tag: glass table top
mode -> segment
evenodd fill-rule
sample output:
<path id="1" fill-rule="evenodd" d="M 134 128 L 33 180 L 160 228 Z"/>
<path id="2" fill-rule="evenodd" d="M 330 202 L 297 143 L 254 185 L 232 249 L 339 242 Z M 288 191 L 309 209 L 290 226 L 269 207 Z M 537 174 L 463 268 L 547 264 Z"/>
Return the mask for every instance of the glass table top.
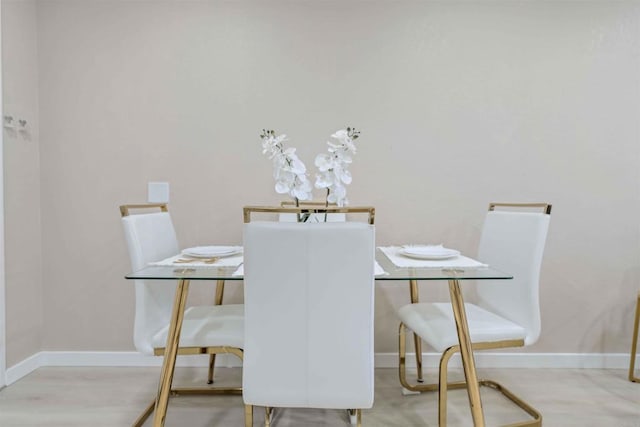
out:
<path id="1" fill-rule="evenodd" d="M 452 279 L 463 280 L 512 279 L 512 275 L 503 272 L 490 267 L 445 269 L 436 268 L 396 267 L 380 249 L 376 249 L 376 260 L 379 264 L 388 274 L 375 276 L 376 281 L 392 281 L 397 280 L 401 281 L 414 280 L 448 280 Z M 209 266 L 205 267 L 173 266 L 158 266 L 150 265 L 138 271 L 125 275 L 126 279 L 163 280 L 243 280 L 243 275 L 233 275 L 238 267 L 221 267 Z"/>

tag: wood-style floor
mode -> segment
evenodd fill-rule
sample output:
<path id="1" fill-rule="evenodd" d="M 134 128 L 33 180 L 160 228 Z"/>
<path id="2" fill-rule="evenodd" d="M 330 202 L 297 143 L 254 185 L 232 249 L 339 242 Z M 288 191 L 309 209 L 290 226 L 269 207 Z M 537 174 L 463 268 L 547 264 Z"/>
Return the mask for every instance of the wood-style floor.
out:
<path id="1" fill-rule="evenodd" d="M 154 394 L 158 378 L 158 368 L 41 368 L 19 381 L 0 391 L 0 427 L 47 426 L 73 427 L 78 426 L 130 426 Z M 640 385 L 626 381 L 626 371 L 618 370 L 485 369 L 480 371 L 480 377 L 498 380 L 538 409 L 543 415 L 543 426 L 640 427 Z M 434 393 L 402 396 L 395 369 L 376 369 L 375 406 L 363 412 L 363 427 L 388 427 L 437 426 L 437 399 Z M 243 404 L 240 396 L 194 396 L 171 398 L 165 426 L 215 427 L 243 426 Z M 302 409 L 276 409 L 272 427 L 349 426 L 346 411 Z M 482 388 L 482 396 L 487 426 L 504 425 L 527 417 L 495 391 Z M 449 426 L 472 426 L 465 390 L 457 390 L 449 393 Z M 204 384 L 205 369 L 177 368 L 175 386 L 190 386 Z M 216 371 L 217 384 L 240 384 L 239 368 L 223 368 Z M 263 412 L 256 407 L 254 426 L 263 425 Z"/>

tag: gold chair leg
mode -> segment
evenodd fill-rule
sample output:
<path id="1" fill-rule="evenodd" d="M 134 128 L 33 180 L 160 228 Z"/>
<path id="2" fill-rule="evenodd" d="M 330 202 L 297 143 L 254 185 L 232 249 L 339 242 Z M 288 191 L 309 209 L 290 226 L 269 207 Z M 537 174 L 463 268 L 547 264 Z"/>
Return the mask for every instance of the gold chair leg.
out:
<path id="1" fill-rule="evenodd" d="M 460 351 L 459 346 L 453 346 L 444 351 L 440 359 L 439 382 L 434 384 L 410 384 L 406 377 L 406 336 L 407 330 L 406 325 L 400 322 L 399 333 L 399 379 L 402 386 L 408 390 L 418 392 L 439 392 L 438 403 L 438 420 L 441 427 L 446 426 L 447 412 L 447 390 L 467 389 L 466 381 L 454 382 L 448 382 L 447 366 L 451 356 Z M 490 380 L 480 380 L 477 385 L 489 387 L 499 392 L 533 417 L 533 419 L 512 424 L 504 427 L 518 427 L 527 426 L 538 427 L 542 426 L 542 416 L 538 411 L 500 384 Z M 472 343 L 473 350 L 483 350 L 501 348 L 519 347 L 524 345 L 524 340 L 506 340 L 501 342 L 483 343 Z"/>
<path id="2" fill-rule="evenodd" d="M 242 387 L 221 387 L 215 388 L 211 387 L 203 388 L 175 388 L 171 387 L 168 392 L 170 396 L 213 395 L 242 395 Z M 230 347 L 191 348 L 185 347 L 177 350 L 177 354 L 204 354 L 203 351 L 212 351 L 220 353 L 226 353 L 233 354 L 241 360 L 243 360 L 243 350 L 238 348 Z M 132 427 L 142 427 L 147 419 L 154 413 L 157 397 L 144 411 L 133 424 Z M 165 348 L 154 349 L 155 355 L 164 355 Z M 173 375 L 173 371 L 170 375 L 169 386 L 171 386 Z M 164 384 L 164 371 L 160 380 Z M 157 413 L 153 421 L 156 422 Z"/>
<path id="3" fill-rule="evenodd" d="M 416 363 L 417 377 L 417 381 L 421 383 L 423 382 L 422 357 L 422 342 L 421 337 L 414 332 L 414 341 L 415 355 Z"/>
<path id="4" fill-rule="evenodd" d="M 410 391 L 420 392 L 425 391 L 436 391 L 438 388 L 437 384 L 410 384 L 406 378 L 406 337 L 407 329 L 405 324 L 400 322 L 399 331 L 399 379 L 402 386 L 406 389 Z"/>
<path id="5" fill-rule="evenodd" d="M 423 382 L 422 355 L 422 341 L 420 336 L 414 333 L 414 344 L 416 364 L 417 377 L 417 381 L 421 383 Z M 419 302 L 419 291 L 418 284 L 417 280 L 410 280 L 410 300 L 412 304 Z"/>
<path id="6" fill-rule="evenodd" d="M 273 412 L 273 408 L 271 407 L 265 407 L 265 427 L 270 427 L 271 425 L 272 416 Z"/>
<path id="7" fill-rule="evenodd" d="M 253 425 L 253 407 L 254 406 L 245 404 L 245 427 L 252 427 Z"/>
<path id="8" fill-rule="evenodd" d="M 640 293 L 639 293 L 637 301 L 633 334 L 631 351 L 630 356 L 630 364 L 628 377 L 630 381 L 640 383 L 640 377 L 635 377 L 635 361 L 637 353 L 637 347 L 639 330 L 640 318 Z"/>
<path id="9" fill-rule="evenodd" d="M 361 426 L 361 409 L 348 409 L 348 412 L 350 420 L 350 425 L 359 426 Z"/>
<path id="10" fill-rule="evenodd" d="M 439 426 L 443 427 L 446 426 L 447 418 L 447 402 L 448 380 L 448 363 L 452 355 L 456 353 L 457 347 L 449 347 L 442 355 L 440 360 L 438 390 L 438 414 Z"/>
<path id="11" fill-rule="evenodd" d="M 211 354 L 209 360 L 208 371 L 208 375 L 207 384 L 211 384 L 214 382 L 213 379 L 215 362 L 216 358 L 216 354 Z"/>
<path id="12" fill-rule="evenodd" d="M 537 427 L 542 427 L 542 415 L 534 408 L 500 384 L 491 380 L 480 380 L 479 384 L 493 389 L 499 392 L 534 418 L 531 420 L 509 424 L 503 427 L 522 427 L 526 426 Z"/>
<path id="13" fill-rule="evenodd" d="M 153 412 L 155 407 L 155 400 L 153 400 L 136 420 L 133 424 L 132 427 L 142 427 L 147 419 L 148 419 Z"/>

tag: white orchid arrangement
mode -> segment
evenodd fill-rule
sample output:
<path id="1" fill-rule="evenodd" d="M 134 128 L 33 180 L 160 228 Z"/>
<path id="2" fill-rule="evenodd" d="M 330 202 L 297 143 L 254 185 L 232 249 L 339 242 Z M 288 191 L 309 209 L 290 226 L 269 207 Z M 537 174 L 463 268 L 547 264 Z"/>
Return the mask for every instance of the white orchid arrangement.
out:
<path id="1" fill-rule="evenodd" d="M 274 130 L 264 130 L 261 135 L 263 148 L 263 154 L 268 154 L 274 165 L 274 179 L 276 180 L 275 189 L 278 194 L 288 194 L 296 200 L 311 200 L 312 196 L 312 187 L 307 175 L 305 166 L 295 153 L 296 148 L 284 148 L 283 142 L 287 140 L 287 136 L 285 134 L 276 136 Z"/>
<path id="2" fill-rule="evenodd" d="M 345 206 L 348 202 L 346 195 L 346 186 L 352 182 L 352 177 L 348 169 L 356 152 L 355 140 L 359 137 L 360 132 L 354 128 L 349 127 L 337 131 L 330 136 L 336 141 L 328 141 L 328 153 L 320 153 L 314 161 L 320 172 L 316 175 L 315 188 L 327 190 L 326 203 L 335 203 L 339 206 Z M 275 191 L 280 194 L 288 194 L 297 201 L 312 200 L 312 189 L 305 166 L 295 153 L 295 148 L 285 148 L 283 144 L 287 139 L 286 135 L 276 135 L 275 130 L 263 130 L 261 135 L 263 150 L 263 154 L 268 154 L 274 165 Z"/>
<path id="3" fill-rule="evenodd" d="M 348 203 L 346 196 L 346 186 L 352 182 L 352 177 L 347 168 L 352 162 L 352 157 L 356 152 L 356 147 L 353 141 L 358 138 L 360 133 L 353 128 L 347 127 L 347 129 L 340 130 L 331 135 L 337 142 L 327 141 L 329 154 L 319 154 L 315 160 L 315 164 L 318 168 L 320 173 L 316 175 L 315 188 L 327 188 L 327 203 L 335 203 L 339 206 L 343 206 Z"/>

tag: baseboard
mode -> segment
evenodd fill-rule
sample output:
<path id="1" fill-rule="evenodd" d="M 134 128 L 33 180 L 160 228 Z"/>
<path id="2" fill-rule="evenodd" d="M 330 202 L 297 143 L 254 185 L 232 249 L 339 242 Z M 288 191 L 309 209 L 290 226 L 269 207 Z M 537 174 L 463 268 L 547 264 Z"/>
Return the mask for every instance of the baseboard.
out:
<path id="1" fill-rule="evenodd" d="M 6 370 L 5 375 L 6 385 L 8 386 L 29 374 L 35 370 L 42 366 L 41 356 L 42 352 L 35 354 L 20 362 L 10 367 Z"/>
<path id="2" fill-rule="evenodd" d="M 31 356 L 6 370 L 6 386 L 10 385 L 41 367 L 79 367 L 92 366 L 115 367 L 161 367 L 163 358 L 132 352 L 88 352 L 42 351 Z M 196 356 L 179 356 L 175 364 L 179 367 L 207 367 L 209 358 L 206 354 Z M 216 366 L 223 367 L 241 367 L 241 361 L 236 357 L 229 354 L 219 354 L 216 359 Z"/>
<path id="3" fill-rule="evenodd" d="M 629 369 L 629 353 L 498 353 L 478 352 L 475 356 L 477 368 L 549 368 L 578 369 L 582 368 L 597 369 Z M 39 368 L 52 366 L 65 367 L 100 366 L 121 367 L 160 367 L 163 358 L 145 355 L 135 352 L 88 352 L 44 351 L 35 354 L 7 369 L 6 374 L 6 385 L 10 385 Z M 375 358 L 375 368 L 398 368 L 398 353 L 376 353 Z M 175 366 L 181 367 L 207 367 L 208 355 L 201 356 L 179 356 Z M 238 367 L 242 364 L 237 357 L 227 354 L 217 356 L 216 366 L 225 367 Z M 423 353 L 423 367 L 433 369 L 438 367 L 439 355 L 434 353 Z M 407 353 L 407 366 L 411 367 L 415 366 L 415 354 Z M 450 367 L 460 367 L 459 354 L 450 360 Z M 635 364 L 640 367 L 640 354 Z"/>

